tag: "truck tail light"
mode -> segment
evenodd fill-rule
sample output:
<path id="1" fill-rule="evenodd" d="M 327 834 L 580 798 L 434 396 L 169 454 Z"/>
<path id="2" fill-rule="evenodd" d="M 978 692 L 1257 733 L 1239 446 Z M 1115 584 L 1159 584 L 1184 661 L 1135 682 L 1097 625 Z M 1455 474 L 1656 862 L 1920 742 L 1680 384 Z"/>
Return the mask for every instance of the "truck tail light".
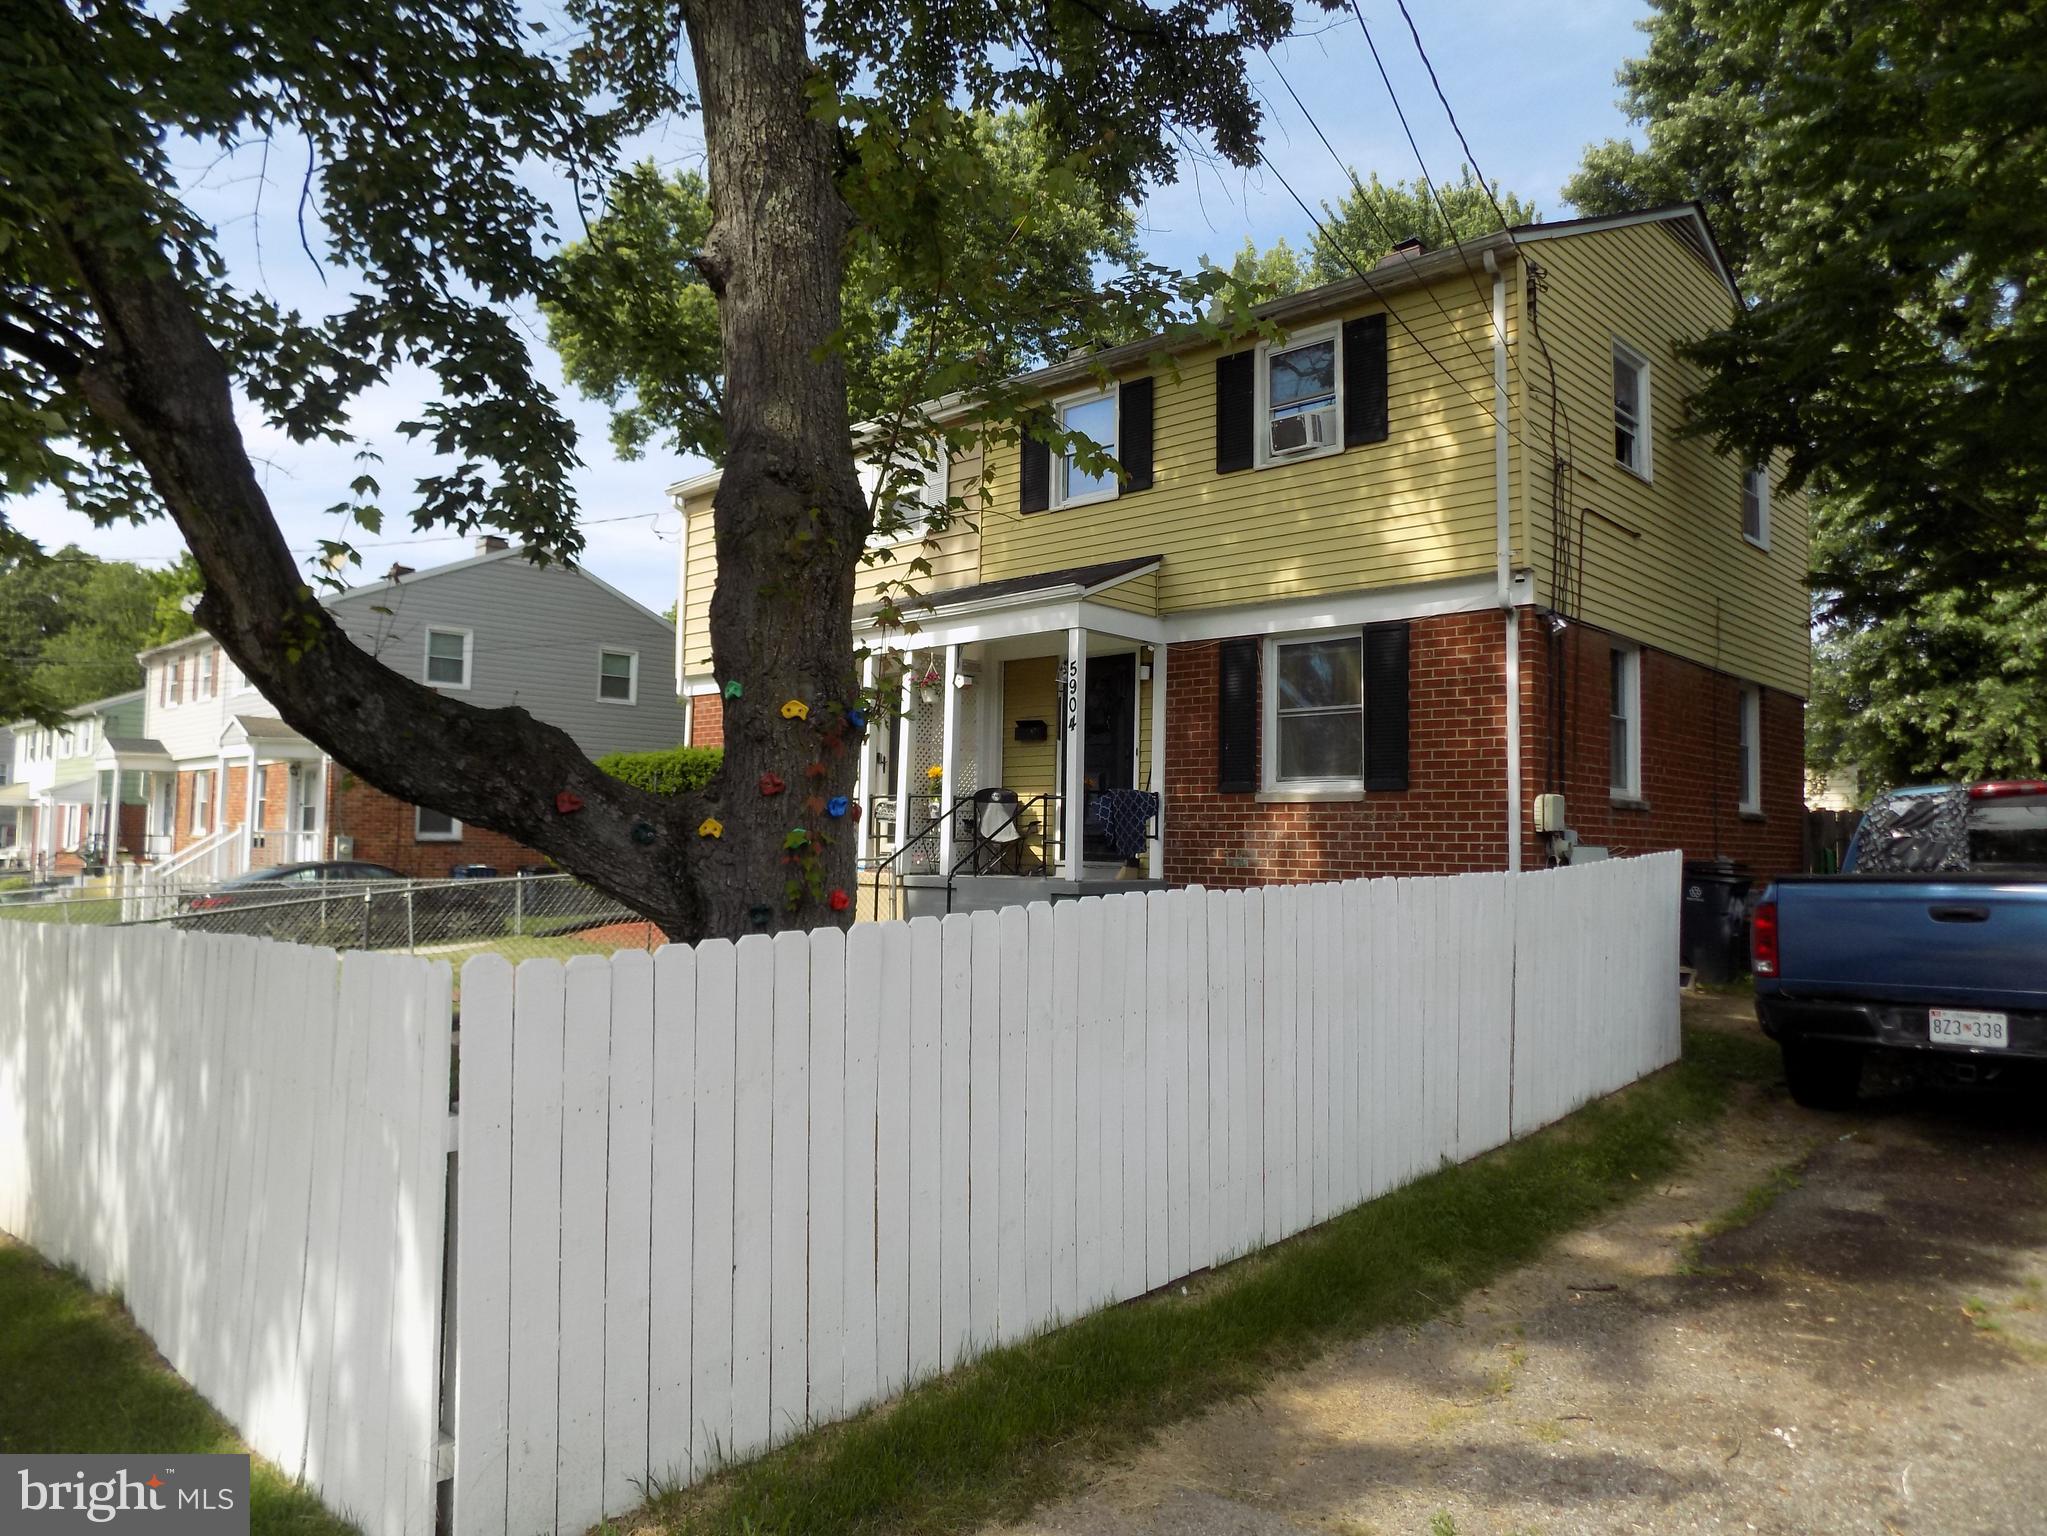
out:
<path id="1" fill-rule="evenodd" d="M 1773 901 L 1759 904 L 1753 913 L 1751 923 L 1752 955 L 1752 973 L 1758 977 L 1774 977 L 1778 975 L 1780 962 L 1779 947 L 1778 905 Z"/>
<path id="2" fill-rule="evenodd" d="M 1979 783 L 1971 786 L 1969 793 L 1972 799 L 1993 799 L 2047 795 L 2047 781 L 2004 781 Z"/>

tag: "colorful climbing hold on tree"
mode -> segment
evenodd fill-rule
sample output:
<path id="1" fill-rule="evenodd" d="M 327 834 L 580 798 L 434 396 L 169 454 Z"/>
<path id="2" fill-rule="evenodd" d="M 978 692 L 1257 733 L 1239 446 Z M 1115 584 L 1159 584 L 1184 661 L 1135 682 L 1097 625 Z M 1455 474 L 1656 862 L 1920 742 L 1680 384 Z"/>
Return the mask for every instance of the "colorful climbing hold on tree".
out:
<path id="1" fill-rule="evenodd" d="M 826 808 L 829 815 L 834 818 L 841 818 L 847 814 L 849 807 L 848 797 L 842 795 L 832 797 Z"/>
<path id="2" fill-rule="evenodd" d="M 559 792 L 555 798 L 555 805 L 559 814 L 566 815 L 573 814 L 583 809 L 585 803 L 581 797 L 572 791 L 564 790 Z"/>
<path id="3" fill-rule="evenodd" d="M 636 844 L 644 846 L 650 845 L 656 840 L 657 834 L 656 827 L 645 821 L 636 821 L 631 830 L 631 838 Z"/>
<path id="4" fill-rule="evenodd" d="M 794 850 L 805 846 L 809 840 L 809 834 L 805 828 L 798 827 L 791 830 L 785 837 L 784 850 Z"/>
<path id="5" fill-rule="evenodd" d="M 729 679 L 723 684 L 722 693 L 723 697 L 728 700 L 737 700 L 743 696 L 743 685 L 738 679 Z"/>
<path id="6" fill-rule="evenodd" d="M 842 888 L 834 888 L 830 894 L 829 899 L 829 907 L 835 912 L 844 912 L 851 904 L 851 900 L 847 892 Z"/>
<path id="7" fill-rule="evenodd" d="M 723 823 L 715 817 L 707 817 L 700 824 L 697 830 L 699 836 L 705 838 L 721 838 L 724 830 Z"/>
<path id="8" fill-rule="evenodd" d="M 868 718 L 866 710 L 862 708 L 854 708 L 846 711 L 846 719 L 856 731 L 864 731 L 866 727 Z"/>
<path id="9" fill-rule="evenodd" d="M 784 780 L 772 771 L 761 773 L 758 782 L 759 793 L 763 796 L 773 796 L 781 793 L 787 788 Z"/>
<path id="10" fill-rule="evenodd" d="M 767 904 L 756 904 L 749 907 L 749 918 L 753 926 L 757 928 L 766 928 L 773 918 L 773 908 Z"/>
<path id="11" fill-rule="evenodd" d="M 803 720 L 807 718 L 809 712 L 808 705 L 799 699 L 791 698 L 782 704 L 780 712 L 783 718 L 793 720 Z"/>

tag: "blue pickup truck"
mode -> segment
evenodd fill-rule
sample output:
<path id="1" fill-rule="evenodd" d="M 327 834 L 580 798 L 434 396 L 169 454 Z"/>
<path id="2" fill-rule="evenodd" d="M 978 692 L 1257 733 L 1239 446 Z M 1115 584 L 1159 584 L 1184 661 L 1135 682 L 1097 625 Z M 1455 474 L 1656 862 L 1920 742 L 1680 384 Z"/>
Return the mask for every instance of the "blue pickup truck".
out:
<path id="1" fill-rule="evenodd" d="M 2047 1062 L 2047 780 L 1904 789 L 1887 795 L 1864 814 L 1837 875 L 1781 878 L 1764 890 L 1752 910 L 1752 961 L 1760 1026 L 1781 1045 L 1790 1092 L 1800 1105 L 1845 1109 L 1857 1097 L 1864 1062 L 1874 1054 L 1946 1081 L 1979 1082 L 2003 1077 L 2018 1062 Z"/>

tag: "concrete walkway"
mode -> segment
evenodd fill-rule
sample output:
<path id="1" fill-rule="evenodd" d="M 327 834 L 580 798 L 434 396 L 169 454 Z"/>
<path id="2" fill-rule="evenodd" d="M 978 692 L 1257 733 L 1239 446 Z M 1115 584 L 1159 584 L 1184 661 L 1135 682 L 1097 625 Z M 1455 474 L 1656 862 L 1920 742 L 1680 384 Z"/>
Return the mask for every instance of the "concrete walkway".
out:
<path id="1" fill-rule="evenodd" d="M 1582 1533 L 1766 1533 L 1770 1536 L 2034 1536 L 2047 1531 L 2047 1116 L 2035 1099 L 1906 1096 L 1872 1101 L 1853 1117 L 1814 1116 L 1791 1105 L 1779 1086 L 1739 1104 L 1685 1172 L 1429 1326 L 1374 1335 L 1178 1431 L 1014 1532 L 1133 1536 L 1332 1532 L 1345 1536 L 1572 1536 Z M 1745 1003 L 1706 1001 L 1692 1021 L 1752 1030 Z"/>

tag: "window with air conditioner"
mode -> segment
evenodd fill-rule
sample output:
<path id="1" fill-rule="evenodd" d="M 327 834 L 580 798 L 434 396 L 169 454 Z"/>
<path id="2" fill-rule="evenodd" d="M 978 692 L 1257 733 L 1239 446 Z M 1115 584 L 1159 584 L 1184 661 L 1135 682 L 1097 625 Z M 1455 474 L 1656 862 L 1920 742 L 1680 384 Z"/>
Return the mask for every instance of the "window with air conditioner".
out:
<path id="1" fill-rule="evenodd" d="M 1259 457 L 1266 464 L 1290 462 L 1340 450 L 1342 443 L 1340 392 L 1340 329 L 1333 325 L 1291 335 L 1283 342 L 1263 346 L 1258 379 L 1262 427 Z"/>

